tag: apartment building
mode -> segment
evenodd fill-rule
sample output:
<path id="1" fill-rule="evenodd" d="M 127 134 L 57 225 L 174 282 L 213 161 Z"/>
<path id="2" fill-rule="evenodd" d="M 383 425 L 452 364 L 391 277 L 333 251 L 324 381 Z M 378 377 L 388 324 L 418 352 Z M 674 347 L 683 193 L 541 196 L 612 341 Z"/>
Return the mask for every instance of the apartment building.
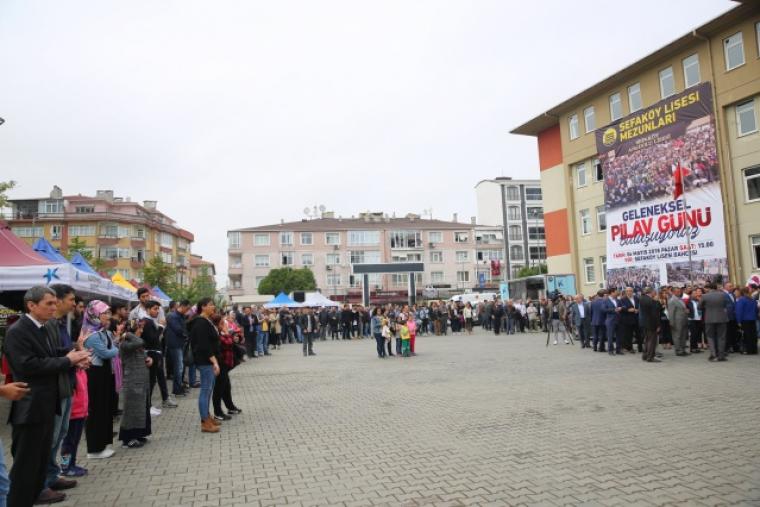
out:
<path id="1" fill-rule="evenodd" d="M 416 274 L 415 281 L 420 292 L 424 286 L 447 287 L 464 290 L 477 284 L 475 224 L 473 218 L 470 223 L 460 223 L 455 216 L 453 221 L 425 219 L 411 213 L 403 218 L 395 218 L 383 213 L 361 213 L 358 217 L 342 218 L 328 212 L 319 218 L 232 230 L 228 231 L 229 279 L 229 294 L 233 301 L 244 302 L 260 300 L 257 290 L 259 284 L 271 269 L 285 267 L 301 268 L 306 267 L 313 270 L 318 288 L 326 295 L 338 300 L 361 302 L 362 275 L 352 275 L 352 265 L 370 263 L 387 263 L 424 262 L 425 272 Z M 384 294 L 401 300 L 406 299 L 409 275 L 400 273 L 387 275 L 370 275 L 372 299 Z"/>
<path id="2" fill-rule="evenodd" d="M 101 258 L 104 271 L 111 275 L 118 272 L 127 279 L 142 280 L 142 270 L 146 261 L 157 255 L 166 263 L 174 265 L 177 269 L 179 283 L 188 283 L 192 280 L 191 265 L 191 247 L 194 237 L 192 233 L 179 227 L 174 220 L 157 209 L 157 201 L 132 202 L 130 198 L 115 197 L 113 190 L 99 190 L 94 197 L 79 195 L 63 195 L 61 188 L 55 187 L 47 197 L 19 199 L 10 199 L 11 215 L 7 221 L 14 233 L 32 245 L 38 237 L 44 237 L 64 253 L 75 238 L 86 245 L 85 250 L 91 251 L 93 258 Z"/>
<path id="3" fill-rule="evenodd" d="M 506 273 L 511 278 L 517 277 L 520 270 L 546 263 L 546 243 L 545 239 L 543 197 L 540 180 L 514 180 L 510 177 L 498 177 L 493 179 L 483 180 L 475 185 L 477 203 L 478 221 L 481 226 L 495 226 L 496 230 L 484 231 L 490 233 L 482 236 L 481 242 L 487 240 L 491 242 L 488 248 L 479 249 L 478 260 L 487 255 L 489 260 L 496 259 L 502 262 Z M 498 254 L 494 247 L 497 241 L 501 243 L 502 251 Z"/>
<path id="4" fill-rule="evenodd" d="M 549 272 L 574 272 L 584 293 L 589 294 L 607 283 L 608 221 L 611 203 L 605 201 L 605 161 L 610 155 L 598 149 L 597 130 L 603 134 L 605 144 L 613 142 L 631 113 L 644 112 L 662 102 L 666 113 L 674 105 L 667 100 L 702 92 L 711 104 L 710 118 L 701 124 L 714 135 L 717 157 L 712 163 L 721 186 L 714 202 L 723 215 L 727 271 L 732 280 L 742 283 L 752 274 L 760 271 L 760 95 L 760 3 L 745 2 L 701 26 L 514 129 L 512 133 L 537 137 L 538 142 Z"/>

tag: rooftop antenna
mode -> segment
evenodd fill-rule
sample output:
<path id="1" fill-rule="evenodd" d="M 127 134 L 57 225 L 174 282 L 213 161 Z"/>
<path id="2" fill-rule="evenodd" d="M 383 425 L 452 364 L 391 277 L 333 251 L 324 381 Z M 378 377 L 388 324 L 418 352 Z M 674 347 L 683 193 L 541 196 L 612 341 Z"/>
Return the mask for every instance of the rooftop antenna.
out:
<path id="1" fill-rule="evenodd" d="M 316 219 L 321 217 L 321 213 L 325 213 L 323 212 L 327 209 L 324 205 L 315 205 L 312 207 L 308 206 L 304 208 L 303 212 L 306 217 L 310 219 Z"/>
<path id="2" fill-rule="evenodd" d="M 432 208 L 427 208 L 422 211 L 423 216 L 428 216 L 431 221 L 433 219 L 432 212 L 433 212 Z"/>

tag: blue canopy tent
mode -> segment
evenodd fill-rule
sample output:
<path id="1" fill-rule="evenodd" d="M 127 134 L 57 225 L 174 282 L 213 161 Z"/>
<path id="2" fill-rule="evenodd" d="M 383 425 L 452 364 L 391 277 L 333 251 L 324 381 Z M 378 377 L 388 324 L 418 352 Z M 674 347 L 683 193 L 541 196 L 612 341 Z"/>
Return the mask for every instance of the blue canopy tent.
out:
<path id="1" fill-rule="evenodd" d="M 32 247 L 34 251 L 41 255 L 45 258 L 52 262 L 59 263 L 68 263 L 69 261 L 48 241 L 44 237 L 40 237 L 35 242 Z"/>
<path id="2" fill-rule="evenodd" d="M 152 289 L 155 296 L 159 297 L 161 299 L 168 300 L 166 301 L 171 301 L 171 297 L 169 296 L 157 286 Z"/>
<path id="3" fill-rule="evenodd" d="M 274 299 L 264 305 L 265 308 L 294 307 L 301 307 L 302 305 L 298 303 L 291 299 L 288 295 L 281 291 Z"/>
<path id="4" fill-rule="evenodd" d="M 94 275 L 98 275 L 98 273 L 92 268 L 84 257 L 77 251 L 72 257 L 70 263 L 80 270 Z"/>

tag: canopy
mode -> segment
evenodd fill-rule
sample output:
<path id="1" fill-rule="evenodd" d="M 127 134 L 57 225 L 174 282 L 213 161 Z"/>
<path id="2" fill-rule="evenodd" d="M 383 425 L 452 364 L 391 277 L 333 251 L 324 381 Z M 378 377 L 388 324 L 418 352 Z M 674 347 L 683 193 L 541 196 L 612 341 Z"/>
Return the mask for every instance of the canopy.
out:
<path id="1" fill-rule="evenodd" d="M 22 266 L 47 265 L 51 262 L 42 257 L 37 253 L 25 242 L 13 234 L 5 222 L 0 221 L 0 266 Z"/>
<path id="2" fill-rule="evenodd" d="M 136 288 L 127 281 L 121 274 L 117 272 L 111 277 L 111 281 L 116 285 L 125 289 L 127 289 L 132 292 L 136 292 Z"/>
<path id="3" fill-rule="evenodd" d="M 268 303 L 262 305 L 266 308 L 270 308 L 287 307 L 291 308 L 296 307 L 301 307 L 302 305 L 294 301 L 288 296 L 284 292 L 280 292 L 275 298 Z"/>
<path id="4" fill-rule="evenodd" d="M 49 261 L 57 263 L 68 263 L 68 261 L 48 240 L 43 237 L 39 237 L 35 242 L 32 247 L 34 251 Z"/>
<path id="5" fill-rule="evenodd" d="M 89 274 L 98 275 L 98 273 L 92 268 L 84 257 L 77 251 L 72 257 L 71 262 L 76 268 Z"/>
<path id="6" fill-rule="evenodd" d="M 339 303 L 333 301 L 326 297 L 320 292 L 315 292 L 311 293 L 306 293 L 305 300 L 302 306 L 307 307 L 340 307 Z"/>
<path id="7" fill-rule="evenodd" d="M 154 296 L 160 298 L 158 299 L 164 300 L 168 303 L 173 299 L 164 292 L 157 286 L 152 288 L 152 292 Z"/>

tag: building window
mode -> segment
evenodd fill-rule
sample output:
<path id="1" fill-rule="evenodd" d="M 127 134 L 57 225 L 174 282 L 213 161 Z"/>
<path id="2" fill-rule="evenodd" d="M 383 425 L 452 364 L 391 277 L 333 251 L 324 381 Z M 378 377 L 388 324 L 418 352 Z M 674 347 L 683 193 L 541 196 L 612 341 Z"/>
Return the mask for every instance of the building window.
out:
<path id="1" fill-rule="evenodd" d="M 527 207 L 526 211 L 527 219 L 530 220 L 539 220 L 544 218 L 543 207 Z"/>
<path id="2" fill-rule="evenodd" d="M 536 200 L 542 200 L 542 192 L 540 187 L 525 187 L 525 197 L 527 201 Z"/>
<path id="3" fill-rule="evenodd" d="M 72 237 L 95 236 L 96 234 L 96 225 L 70 225 L 68 228 L 68 235 Z"/>
<path id="4" fill-rule="evenodd" d="M 63 202 L 60 200 L 49 200 L 41 202 L 43 203 L 41 212 L 45 214 L 55 214 L 63 212 Z"/>
<path id="5" fill-rule="evenodd" d="M 428 241 L 431 243 L 435 244 L 442 243 L 443 241 L 443 236 L 442 232 L 438 231 L 430 231 L 432 232 L 428 232 Z"/>
<path id="6" fill-rule="evenodd" d="M 750 237 L 750 241 L 752 250 L 753 266 L 754 269 L 760 269 L 760 235 Z"/>
<path id="7" fill-rule="evenodd" d="M 431 283 L 443 283 L 444 279 L 444 273 L 441 271 L 432 271 L 430 274 L 430 279 Z"/>
<path id="8" fill-rule="evenodd" d="M 478 251 L 476 256 L 478 261 L 503 260 L 503 250 L 483 250 L 482 251 Z"/>
<path id="9" fill-rule="evenodd" d="M 594 159 L 592 163 L 593 163 L 594 169 L 594 180 L 595 182 L 599 182 L 603 181 L 604 178 L 603 173 L 603 168 L 602 164 L 599 159 Z"/>
<path id="10" fill-rule="evenodd" d="M 380 262 L 380 251 L 350 251 L 350 264 L 371 264 Z"/>
<path id="11" fill-rule="evenodd" d="M 606 256 L 600 256 L 601 276 L 602 282 L 606 282 L 606 277 L 607 263 Z"/>
<path id="12" fill-rule="evenodd" d="M 96 209 L 92 206 L 76 206 L 75 209 L 75 213 L 80 214 L 85 214 L 94 213 Z"/>
<path id="13" fill-rule="evenodd" d="M 577 188 L 585 187 L 587 184 L 587 179 L 586 168 L 585 163 L 580 163 L 575 165 L 577 180 Z"/>
<path id="14" fill-rule="evenodd" d="M 514 262 L 515 261 L 524 261 L 524 254 L 523 247 L 519 245 L 512 245 L 510 248 L 510 261 Z"/>
<path id="15" fill-rule="evenodd" d="M 291 232 L 281 232 L 280 235 L 280 245 L 292 245 L 293 243 L 293 233 Z"/>
<path id="16" fill-rule="evenodd" d="M 586 284 L 590 284 L 595 283 L 595 277 L 594 258 L 583 258 L 583 270 Z"/>
<path id="17" fill-rule="evenodd" d="M 354 246 L 366 245 L 373 246 L 379 245 L 380 239 L 379 231 L 348 231 L 348 244 Z"/>
<path id="18" fill-rule="evenodd" d="M 420 231 L 393 231 L 391 234 L 391 248 L 399 249 L 410 248 L 422 248 L 421 235 Z"/>
<path id="19" fill-rule="evenodd" d="M 340 234 L 337 232 L 327 232 L 329 233 L 325 233 L 325 244 L 328 245 L 340 245 Z"/>
<path id="20" fill-rule="evenodd" d="M 760 200 L 760 166 L 756 166 L 744 170 L 744 175 L 747 200 L 752 201 Z"/>
<path id="21" fill-rule="evenodd" d="M 579 212 L 580 216 L 580 220 L 581 234 L 583 235 L 587 235 L 591 233 L 591 220 L 590 213 L 588 209 L 584 209 Z"/>
<path id="22" fill-rule="evenodd" d="M 529 240 L 545 240 L 545 227 L 529 227 L 528 232 Z"/>
<path id="23" fill-rule="evenodd" d="M 141 227 L 135 227 L 135 238 L 145 240 L 146 238 L 146 232 L 145 228 Z M 179 243 L 183 248 L 187 248 L 187 241 L 182 239 Z"/>
<path id="24" fill-rule="evenodd" d="M 269 267 L 270 265 L 270 256 L 268 255 L 257 255 L 259 254 L 255 255 L 255 266 L 258 267 Z"/>
<path id="25" fill-rule="evenodd" d="M 520 220 L 521 218 L 520 208 L 517 206 L 509 206 L 507 210 L 508 214 L 508 220 Z"/>
<path id="26" fill-rule="evenodd" d="M 339 265 L 340 263 L 340 254 L 338 253 L 330 253 L 326 254 L 326 263 L 328 266 Z"/>
<path id="27" fill-rule="evenodd" d="M 313 259 L 313 254 L 309 253 L 303 253 L 301 256 L 301 265 L 304 266 L 311 266 L 314 264 Z"/>
<path id="28" fill-rule="evenodd" d="M 269 246 L 270 244 L 270 235 L 268 234 L 255 234 L 254 237 L 254 245 L 257 246 Z"/>
<path id="29" fill-rule="evenodd" d="M 43 229 L 40 225 L 39 227 L 13 227 L 12 231 L 15 235 L 19 237 L 34 238 L 43 236 Z"/>
<path id="30" fill-rule="evenodd" d="M 461 263 L 468 262 L 469 258 L 469 252 L 467 251 L 456 251 L 456 261 L 457 263 Z"/>
<path id="31" fill-rule="evenodd" d="M 238 255 L 234 256 L 229 256 L 229 268 L 242 268 L 242 257 Z M 137 250 L 136 253 L 138 255 L 134 256 L 139 259 L 139 258 L 144 256 L 144 250 Z"/>
<path id="32" fill-rule="evenodd" d="M 570 140 L 578 139 L 579 135 L 579 128 L 578 115 L 574 114 L 569 117 L 569 132 Z"/>
<path id="33" fill-rule="evenodd" d="M 522 230 L 521 226 L 515 225 L 510 225 L 508 228 L 508 239 L 511 241 L 518 241 L 522 240 Z"/>
<path id="34" fill-rule="evenodd" d="M 229 232 L 228 235 L 228 244 L 229 248 L 240 248 L 241 238 L 241 233 L 239 232 Z"/>
<path id="35" fill-rule="evenodd" d="M 55 225 L 51 226 L 51 238 L 55 240 L 57 240 L 61 239 L 62 231 L 62 227 L 64 226 L 58 225 Z"/>
<path id="36" fill-rule="evenodd" d="M 171 248 L 173 245 L 173 237 L 171 234 L 162 232 L 160 236 L 160 244 L 162 247 Z M 121 230 L 120 229 L 119 236 L 120 237 L 126 237 L 122 235 Z"/>
<path id="37" fill-rule="evenodd" d="M 529 249 L 530 260 L 534 260 L 541 261 L 546 259 L 546 246 L 530 246 Z"/>
<path id="38" fill-rule="evenodd" d="M 439 251 L 431 251 L 430 254 L 430 262 L 433 263 L 443 263 L 443 252 Z"/>
<path id="39" fill-rule="evenodd" d="M 584 114 L 585 132 L 590 133 L 596 129 L 595 122 L 595 110 L 593 106 L 590 106 L 584 109 Z"/>
<path id="40" fill-rule="evenodd" d="M 622 117 L 622 103 L 620 93 L 616 93 L 609 96 L 609 101 L 610 113 L 611 121 L 614 121 Z"/>
<path id="41" fill-rule="evenodd" d="M 639 82 L 633 84 L 628 87 L 628 95 L 630 111 L 635 112 L 643 107 L 643 103 L 641 95 L 640 86 Z M 622 115 L 622 109 L 621 111 L 621 117 Z"/>
<path id="42" fill-rule="evenodd" d="M 467 243 L 469 239 L 469 233 L 467 232 L 454 232 L 454 242 L 457 243 Z"/>
<path id="43" fill-rule="evenodd" d="M 391 262 L 395 263 L 418 262 L 422 261 L 422 253 L 403 253 L 401 254 L 396 254 L 391 256 Z"/>
<path id="44" fill-rule="evenodd" d="M 300 241 L 301 245 L 312 245 L 313 243 L 313 234 L 310 232 L 304 232 L 300 233 Z"/>
<path id="45" fill-rule="evenodd" d="M 469 283 L 470 279 L 469 275 L 469 271 L 457 271 L 457 282 L 460 283 Z"/>
<path id="46" fill-rule="evenodd" d="M 659 77 L 661 94 L 661 98 L 664 99 L 674 94 L 675 92 L 675 84 L 674 79 L 673 70 L 672 66 L 664 69 L 659 72 Z"/>
<path id="47" fill-rule="evenodd" d="M 341 275 L 339 274 L 328 274 L 326 278 L 327 284 L 329 286 L 340 286 L 341 284 Z"/>
<path id="48" fill-rule="evenodd" d="M 520 201 L 519 188 L 515 186 L 508 186 L 507 189 L 506 196 L 507 194 L 507 200 L 514 201 Z"/>
<path id="49" fill-rule="evenodd" d="M 596 207 L 597 222 L 598 226 L 598 231 L 602 232 L 606 230 L 606 209 L 604 205 Z"/>
<path id="50" fill-rule="evenodd" d="M 744 64 L 745 62 L 744 56 L 742 32 L 738 32 L 724 40 L 724 53 L 726 64 L 726 70 L 729 71 Z"/>
<path id="51" fill-rule="evenodd" d="M 294 257 L 293 252 L 282 252 L 281 255 L 281 266 L 292 266 L 294 263 Z"/>
<path id="52" fill-rule="evenodd" d="M 757 131 L 757 125 L 754 108 L 754 100 L 750 100 L 736 106 L 737 127 L 739 137 L 753 133 Z"/>
<path id="53" fill-rule="evenodd" d="M 684 76 L 684 83 L 686 89 L 697 84 L 701 81 L 698 54 L 694 54 L 686 58 L 682 61 Z"/>

